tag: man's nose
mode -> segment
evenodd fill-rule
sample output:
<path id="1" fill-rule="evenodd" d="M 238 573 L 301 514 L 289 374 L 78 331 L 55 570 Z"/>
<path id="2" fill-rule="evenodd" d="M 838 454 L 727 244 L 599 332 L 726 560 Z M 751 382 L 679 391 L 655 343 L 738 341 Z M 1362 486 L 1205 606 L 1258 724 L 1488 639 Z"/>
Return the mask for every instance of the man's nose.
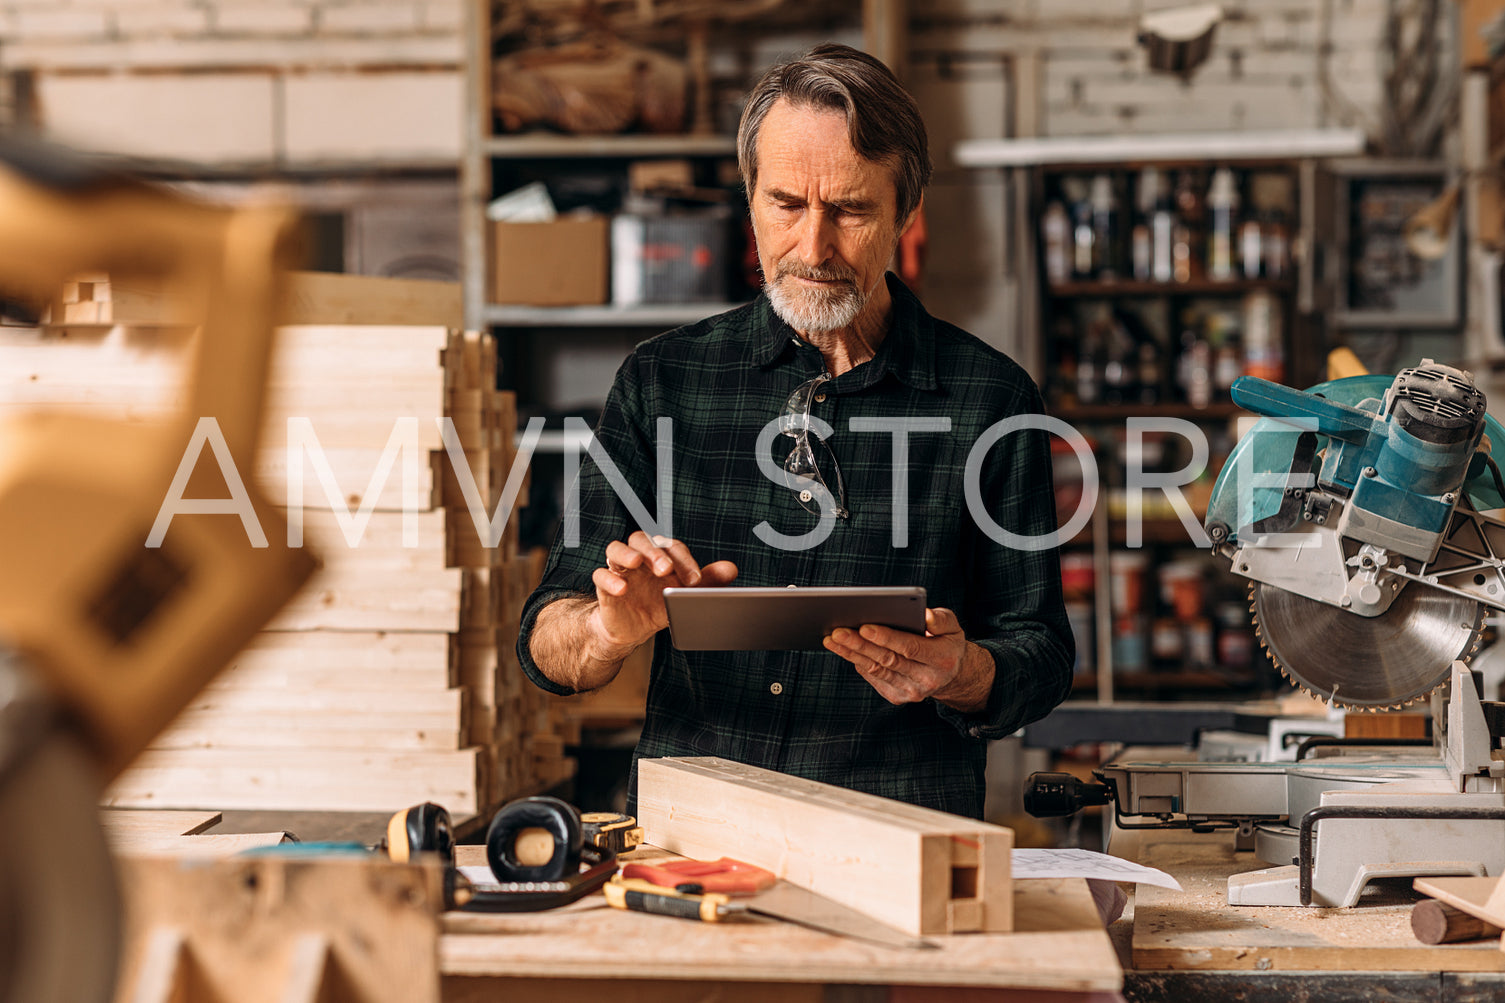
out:
<path id="1" fill-rule="evenodd" d="M 804 214 L 796 250 L 802 262 L 811 267 L 822 265 L 832 257 L 834 246 L 834 235 L 832 225 L 827 214 L 817 211 L 811 211 Z"/>

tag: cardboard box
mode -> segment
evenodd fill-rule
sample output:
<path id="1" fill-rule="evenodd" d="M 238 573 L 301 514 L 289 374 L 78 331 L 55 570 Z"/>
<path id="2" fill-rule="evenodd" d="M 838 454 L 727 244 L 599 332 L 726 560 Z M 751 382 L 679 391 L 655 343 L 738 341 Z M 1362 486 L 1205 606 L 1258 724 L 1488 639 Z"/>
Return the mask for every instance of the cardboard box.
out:
<path id="1" fill-rule="evenodd" d="M 1490 61 L 1489 47 L 1484 30 L 1505 12 L 1505 0 L 1459 0 L 1459 54 L 1462 67 L 1469 69 L 1488 67 Z"/>
<path id="2" fill-rule="evenodd" d="M 493 222 L 489 224 L 492 249 L 491 300 L 496 303 L 545 306 L 598 305 L 608 301 L 608 219 L 603 216 L 561 218 L 551 222 L 523 223 Z"/>

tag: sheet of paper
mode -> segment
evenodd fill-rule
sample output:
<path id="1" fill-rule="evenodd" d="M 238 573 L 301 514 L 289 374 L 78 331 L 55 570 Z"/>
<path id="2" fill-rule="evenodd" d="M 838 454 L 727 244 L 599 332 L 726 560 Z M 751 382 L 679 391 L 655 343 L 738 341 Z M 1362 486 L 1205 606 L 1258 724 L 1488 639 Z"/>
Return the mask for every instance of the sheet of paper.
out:
<path id="1" fill-rule="evenodd" d="M 457 868 L 461 875 L 468 879 L 480 890 L 499 887 L 499 882 L 488 865 L 466 865 Z"/>
<path id="2" fill-rule="evenodd" d="M 1082 849 L 1055 849 L 1015 848 L 1012 854 L 1012 875 L 1015 879 L 1076 877 L 1119 882 L 1145 883 L 1180 891 L 1181 887 L 1173 877 L 1163 871 L 1106 854 Z"/>

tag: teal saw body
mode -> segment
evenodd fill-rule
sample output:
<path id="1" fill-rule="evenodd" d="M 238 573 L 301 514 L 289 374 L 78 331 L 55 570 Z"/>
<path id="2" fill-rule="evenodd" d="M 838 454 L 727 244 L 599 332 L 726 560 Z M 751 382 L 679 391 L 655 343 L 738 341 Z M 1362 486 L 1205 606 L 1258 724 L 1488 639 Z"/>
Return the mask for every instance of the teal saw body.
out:
<path id="1" fill-rule="evenodd" d="M 1262 642 L 1281 671 L 1306 690 L 1342 706 L 1364 709 L 1398 706 L 1422 698 L 1446 681 L 1452 661 L 1472 656 L 1485 607 L 1505 608 L 1505 576 L 1499 554 L 1505 553 L 1505 525 L 1492 512 L 1505 506 L 1505 484 L 1490 452 L 1505 444 L 1505 428 L 1487 414 L 1485 398 L 1466 372 L 1426 361 L 1393 377 L 1368 375 L 1332 381 L 1301 391 L 1256 379 L 1242 378 L 1233 387 L 1234 402 L 1263 417 L 1237 444 L 1216 481 L 1205 524 L 1216 551 L 1230 559 L 1231 570 L 1251 580 L 1252 607 Z"/>

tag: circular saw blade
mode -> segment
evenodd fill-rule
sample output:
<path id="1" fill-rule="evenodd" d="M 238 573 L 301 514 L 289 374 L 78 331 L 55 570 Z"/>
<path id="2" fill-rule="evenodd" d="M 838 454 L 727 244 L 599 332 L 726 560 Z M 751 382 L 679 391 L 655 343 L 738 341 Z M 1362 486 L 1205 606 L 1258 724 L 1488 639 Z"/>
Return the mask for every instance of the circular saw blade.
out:
<path id="1" fill-rule="evenodd" d="M 1373 710 L 1401 706 L 1424 697 L 1447 681 L 1453 660 L 1470 658 L 1477 646 L 1484 610 L 1478 601 L 1411 584 L 1404 588 L 1384 614 L 1369 618 L 1261 582 L 1250 585 L 1256 626 L 1261 642 L 1278 668 L 1296 684 L 1323 699 L 1348 708 Z"/>

